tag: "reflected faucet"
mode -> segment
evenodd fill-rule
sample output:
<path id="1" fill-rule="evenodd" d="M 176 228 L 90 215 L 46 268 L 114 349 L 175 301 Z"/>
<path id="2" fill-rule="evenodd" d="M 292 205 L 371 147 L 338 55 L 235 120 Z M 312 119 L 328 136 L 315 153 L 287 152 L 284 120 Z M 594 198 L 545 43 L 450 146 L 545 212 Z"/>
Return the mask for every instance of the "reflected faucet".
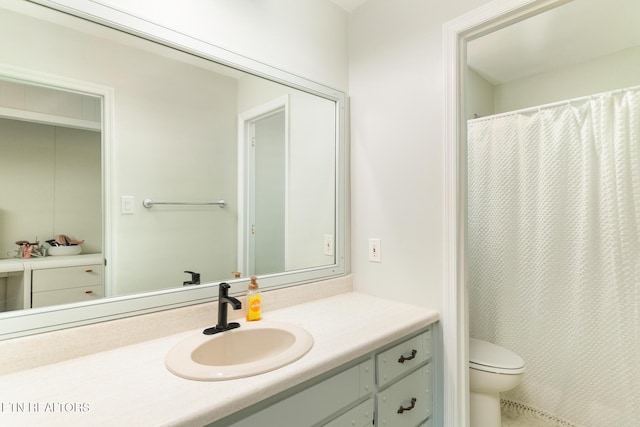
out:
<path id="1" fill-rule="evenodd" d="M 218 324 L 214 327 L 208 328 L 203 331 L 203 334 L 210 335 L 237 328 L 241 325 L 236 322 L 227 323 L 227 304 L 230 304 L 235 311 L 241 308 L 241 302 L 237 299 L 228 295 L 228 292 L 230 288 L 229 284 L 223 282 L 219 285 L 218 306 Z"/>
<path id="2" fill-rule="evenodd" d="M 195 272 L 189 271 L 185 271 L 183 272 L 191 275 L 191 280 L 189 281 L 185 281 L 183 282 L 183 286 L 194 285 L 199 285 L 200 283 L 200 274 Z"/>

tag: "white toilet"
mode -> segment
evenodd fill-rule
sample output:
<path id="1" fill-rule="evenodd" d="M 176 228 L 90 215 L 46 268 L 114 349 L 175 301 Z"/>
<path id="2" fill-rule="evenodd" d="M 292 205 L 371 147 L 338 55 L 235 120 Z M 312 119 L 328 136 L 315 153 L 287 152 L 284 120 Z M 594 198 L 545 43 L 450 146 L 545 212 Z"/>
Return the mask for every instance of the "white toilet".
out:
<path id="1" fill-rule="evenodd" d="M 470 419 L 470 427 L 501 427 L 500 392 L 504 392 L 512 389 L 521 383 L 525 368 L 524 360 L 516 354 L 498 345 L 477 339 L 470 338 L 469 344 Z"/>

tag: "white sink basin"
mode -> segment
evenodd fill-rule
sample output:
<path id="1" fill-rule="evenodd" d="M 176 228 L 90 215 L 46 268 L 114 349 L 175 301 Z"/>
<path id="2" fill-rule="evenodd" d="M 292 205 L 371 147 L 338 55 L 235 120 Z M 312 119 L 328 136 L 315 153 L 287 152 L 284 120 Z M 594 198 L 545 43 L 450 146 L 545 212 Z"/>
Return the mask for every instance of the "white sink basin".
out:
<path id="1" fill-rule="evenodd" d="M 169 371 L 181 377 L 193 380 L 210 381 L 217 381 L 241 378 L 268 372 L 294 362 L 306 354 L 313 346 L 313 337 L 304 329 L 292 324 L 261 320 L 254 322 L 241 322 L 241 327 L 213 335 L 206 335 L 202 333 L 194 334 L 175 345 L 166 356 L 165 363 Z"/>

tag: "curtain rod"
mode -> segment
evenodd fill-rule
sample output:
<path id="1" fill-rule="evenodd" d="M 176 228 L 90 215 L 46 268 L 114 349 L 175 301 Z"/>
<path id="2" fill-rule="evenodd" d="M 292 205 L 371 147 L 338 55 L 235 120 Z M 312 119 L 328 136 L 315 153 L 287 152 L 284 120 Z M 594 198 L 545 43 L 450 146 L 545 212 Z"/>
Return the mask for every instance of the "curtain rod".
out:
<path id="1" fill-rule="evenodd" d="M 573 103 L 586 101 L 595 98 L 625 92 L 637 91 L 640 90 L 640 85 L 626 88 L 622 88 L 590 95 L 559 101 L 538 106 L 528 107 L 516 110 L 470 119 L 466 122 L 472 122 L 498 118 L 505 116 L 528 113 L 538 111 L 563 105 L 569 105 Z"/>

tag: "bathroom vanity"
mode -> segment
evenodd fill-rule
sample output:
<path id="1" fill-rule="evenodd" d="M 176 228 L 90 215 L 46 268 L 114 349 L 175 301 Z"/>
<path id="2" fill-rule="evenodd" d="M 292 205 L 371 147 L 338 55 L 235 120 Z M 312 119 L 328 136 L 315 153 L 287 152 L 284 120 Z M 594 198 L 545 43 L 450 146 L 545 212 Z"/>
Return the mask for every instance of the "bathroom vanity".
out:
<path id="1" fill-rule="evenodd" d="M 231 426 L 236 427 L 247 427 L 259 425 L 276 425 L 280 427 L 291 427 L 323 425 L 329 427 L 366 427 L 373 426 L 414 427 L 419 425 L 430 426 L 433 406 L 433 374 L 431 328 L 429 327 L 416 335 L 402 338 L 400 342 L 383 347 L 359 360 L 348 363 L 338 369 L 339 372 L 324 379 L 313 379 L 303 386 L 283 393 L 286 397 L 275 396 L 275 402 L 262 409 L 265 404 L 257 405 L 257 410 L 250 408 L 221 421 L 209 425 L 213 427 Z"/>
<path id="2" fill-rule="evenodd" d="M 0 343 L 2 354 L 32 353 L 30 357 L 47 357 L 47 352 L 37 352 L 43 347 L 52 348 L 51 361 L 60 347 L 67 348 L 66 354 L 92 346 L 102 349 L 92 354 L 3 375 L 0 379 L 0 401 L 44 404 L 49 401 L 75 404 L 74 410 L 51 413 L 40 411 L 25 413 L 5 411 L 1 414 L 3 422 L 18 424 L 26 422 L 51 425 L 129 425 L 144 419 L 144 425 L 223 426 L 276 425 L 281 426 L 431 426 L 438 398 L 433 388 L 437 381 L 438 312 L 349 291 L 313 300 L 303 288 L 264 292 L 264 321 L 289 323 L 302 327 L 313 336 L 314 344 L 310 351 L 297 361 L 273 371 L 249 377 L 225 381 L 193 381 L 176 376 L 166 368 L 165 357 L 177 343 L 215 323 L 215 304 L 210 303 L 18 339 Z M 161 335 L 163 326 L 180 322 L 191 325 L 185 332 Z M 151 338 L 122 348 L 117 345 L 145 332 Z M 288 305 L 278 309 L 271 294 L 282 294 Z M 230 311 L 230 317 L 243 315 L 238 311 Z M 101 348 L 100 341 L 108 341 Z"/>

